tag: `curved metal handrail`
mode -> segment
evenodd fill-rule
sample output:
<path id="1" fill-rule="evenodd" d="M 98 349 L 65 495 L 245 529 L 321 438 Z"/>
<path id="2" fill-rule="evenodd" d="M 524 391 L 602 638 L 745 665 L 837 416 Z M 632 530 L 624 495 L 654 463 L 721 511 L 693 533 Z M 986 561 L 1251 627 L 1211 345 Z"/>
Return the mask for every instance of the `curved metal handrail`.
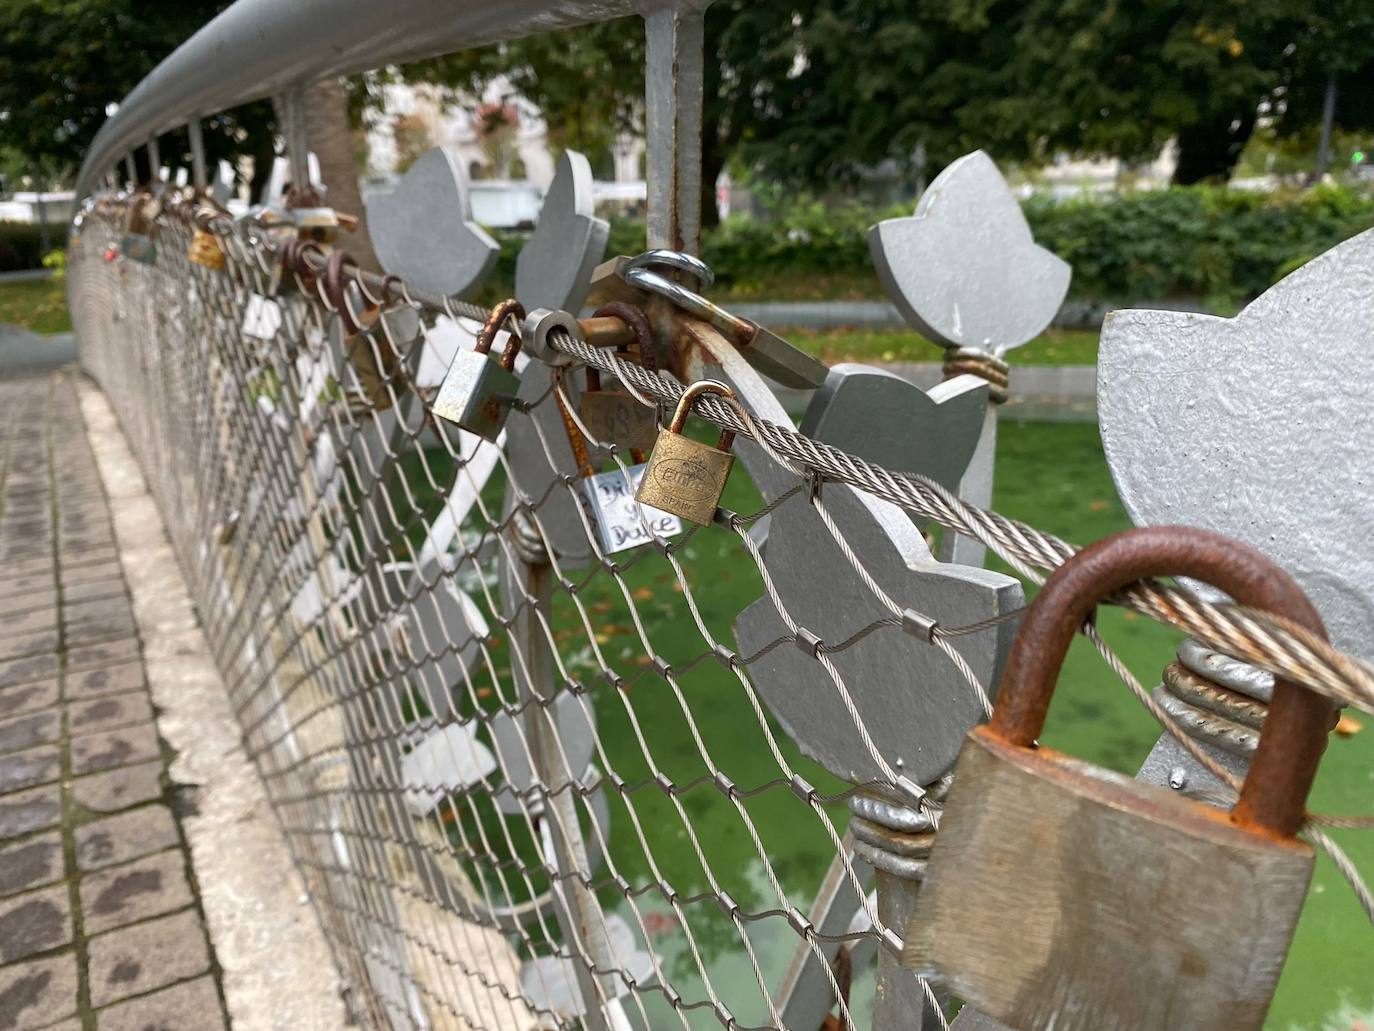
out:
<path id="1" fill-rule="evenodd" d="M 76 185 L 76 201 L 90 194 L 99 178 L 129 152 L 149 139 L 202 117 L 332 75 L 344 75 L 542 32 L 603 21 L 637 12 L 634 0 L 387 0 L 238 0 L 174 51 L 132 90 L 98 132 L 85 156 Z"/>

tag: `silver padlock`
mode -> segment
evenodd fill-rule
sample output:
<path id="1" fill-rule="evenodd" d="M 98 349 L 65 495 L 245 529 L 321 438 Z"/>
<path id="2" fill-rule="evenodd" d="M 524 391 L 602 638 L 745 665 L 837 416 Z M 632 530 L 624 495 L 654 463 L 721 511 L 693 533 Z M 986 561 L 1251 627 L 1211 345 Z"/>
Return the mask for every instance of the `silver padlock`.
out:
<path id="1" fill-rule="evenodd" d="M 512 299 L 495 306 L 478 336 L 474 351 L 460 350 L 451 363 L 432 407 L 433 414 L 493 442 L 500 434 L 519 390 L 520 381 L 514 370 L 515 357 L 520 347 L 520 339 L 513 333 L 499 361 L 489 354 L 496 335 L 508 319 L 523 320 L 525 313 L 519 303 Z"/>

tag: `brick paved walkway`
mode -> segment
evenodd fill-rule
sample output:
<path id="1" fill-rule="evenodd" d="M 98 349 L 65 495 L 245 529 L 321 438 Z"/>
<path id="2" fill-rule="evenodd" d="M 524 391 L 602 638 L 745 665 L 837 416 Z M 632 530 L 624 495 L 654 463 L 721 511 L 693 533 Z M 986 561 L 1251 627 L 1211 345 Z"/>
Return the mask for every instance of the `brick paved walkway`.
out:
<path id="1" fill-rule="evenodd" d="M 219 968 L 210 949 L 173 790 L 165 772 L 170 753 L 158 736 L 126 584 L 119 564 L 107 505 L 69 376 L 0 381 L 0 1030 L 52 1028 L 58 1031 L 214 1031 L 225 1027 Z"/>

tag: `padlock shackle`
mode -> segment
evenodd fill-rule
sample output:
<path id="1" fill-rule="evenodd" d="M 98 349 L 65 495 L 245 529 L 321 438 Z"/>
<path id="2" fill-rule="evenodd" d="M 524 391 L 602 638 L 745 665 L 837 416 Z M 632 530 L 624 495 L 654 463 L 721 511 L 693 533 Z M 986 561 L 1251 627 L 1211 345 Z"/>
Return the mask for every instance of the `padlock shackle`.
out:
<path id="1" fill-rule="evenodd" d="M 658 370 L 651 324 L 643 311 L 636 307 L 624 302 L 611 301 L 602 305 L 592 313 L 591 319 L 616 319 L 634 334 L 637 357 L 641 366 L 652 372 Z M 602 390 L 600 370 L 589 364 L 586 369 L 587 391 L 598 391 Z M 628 354 L 629 347 L 627 343 L 616 344 L 616 354 Z"/>
<path id="2" fill-rule="evenodd" d="M 489 354 L 494 343 L 495 337 L 507 320 L 513 316 L 518 324 L 526 318 L 525 308 L 515 299 L 511 298 L 497 304 L 490 312 L 477 337 L 475 351 L 480 354 Z M 520 348 L 521 342 L 517 334 L 512 333 L 499 361 L 500 366 L 508 371 L 513 371 L 515 358 Z"/>
<path id="3" fill-rule="evenodd" d="M 725 384 L 714 380 L 699 380 L 688 386 L 680 398 L 668 428 L 668 432 L 681 435 L 684 426 L 691 409 L 697 399 L 704 394 L 713 394 L 733 399 L 735 395 L 733 390 Z M 717 450 L 726 451 L 731 447 L 735 434 L 728 430 L 722 430 L 716 446 Z"/>
<path id="4" fill-rule="evenodd" d="M 1056 677 L 1073 639 L 1100 601 L 1141 580 L 1162 576 L 1189 577 L 1220 589 L 1238 603 L 1281 615 L 1326 639 L 1323 621 L 1300 587 L 1286 572 L 1251 546 L 1210 531 L 1180 525 L 1130 529 L 1107 537 L 1071 557 L 1047 581 L 1024 616 L 1010 651 L 988 730 L 1015 746 L 1030 748 L 1042 732 Z M 1304 822 L 1306 801 L 1333 722 L 1336 707 L 1324 697 L 1283 679 L 1276 679 L 1269 712 L 1231 819 L 1244 829 L 1291 839 Z"/>
<path id="5" fill-rule="evenodd" d="M 330 304 L 338 313 L 344 337 L 352 337 L 361 332 L 363 327 L 355 316 L 347 297 L 346 285 L 343 280 L 345 263 L 350 263 L 356 267 L 356 261 L 344 249 L 336 248 L 330 252 L 325 264 L 323 276 L 323 290 Z M 304 265 L 305 245 L 314 241 L 302 241 L 295 252 L 298 262 Z M 364 310 L 375 310 L 377 306 L 368 303 L 364 294 Z"/>
<path id="6" fill-rule="evenodd" d="M 636 348 L 639 364 L 650 372 L 657 372 L 657 359 L 651 324 L 647 316 L 641 309 L 625 302 L 611 301 L 602 305 L 593 312 L 592 318 L 615 318 L 623 321 L 635 336 Z M 627 348 L 623 345 L 616 347 L 617 353 L 623 353 Z"/>

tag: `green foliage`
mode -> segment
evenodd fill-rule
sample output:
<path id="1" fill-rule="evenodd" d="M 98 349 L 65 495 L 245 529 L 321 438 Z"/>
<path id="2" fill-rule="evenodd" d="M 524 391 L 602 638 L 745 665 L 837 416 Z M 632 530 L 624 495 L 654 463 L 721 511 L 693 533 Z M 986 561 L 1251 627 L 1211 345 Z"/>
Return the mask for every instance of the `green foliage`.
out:
<path id="1" fill-rule="evenodd" d="M 65 250 L 53 250 L 42 256 L 42 266 L 52 272 L 53 278 L 60 281 L 65 279 L 67 266 L 67 256 Z"/>
<path id="2" fill-rule="evenodd" d="M 1124 303 L 1183 297 L 1201 298 L 1223 312 L 1262 292 L 1288 272 L 1357 232 L 1374 226 L 1374 197 L 1348 187 L 1322 186 L 1308 190 L 1261 193 L 1204 185 L 1057 200 L 1038 195 L 1022 205 L 1037 240 L 1074 266 L 1070 297 Z M 833 299 L 883 296 L 872 267 L 867 229 L 879 220 L 910 214 L 910 205 L 873 209 L 850 203 L 827 205 L 808 200 L 768 220 L 734 216 L 704 233 L 702 256 L 717 275 L 713 296 L 737 299 Z M 482 299 L 494 300 L 511 294 L 517 252 L 528 234 L 517 231 L 495 231 L 503 251 Z M 634 219 L 612 219 L 608 254 L 633 254 L 643 250 L 644 224 Z"/>
<path id="3" fill-rule="evenodd" d="M 150 70 L 226 5 L 228 0 L 183 0 L 177 3 L 149 3 L 144 0 L 4 0 L 0 9 L 0 152 L 22 156 L 20 172 L 28 173 L 30 165 L 38 165 L 47 180 L 71 176 L 106 115 L 108 104 L 120 102 Z M 239 153 L 252 153 L 266 142 L 270 153 L 270 106 L 261 102 L 210 117 L 204 123 L 207 154 L 213 160 Z M 189 144 L 183 129 L 162 137 L 160 149 L 164 162 L 189 165 Z M 145 168 L 140 151 L 140 175 Z"/>
<path id="4" fill-rule="evenodd" d="M 1130 302 L 1184 295 L 1201 297 L 1224 309 L 1258 294 L 1287 272 L 1351 235 L 1374 225 L 1374 199 L 1350 189 L 1323 187 L 1310 190 L 1267 194 L 1213 187 L 1192 187 L 1121 195 L 1107 201 L 1093 196 L 1061 203 L 1037 197 L 1024 207 L 1038 241 L 1074 265 L 1074 295 Z"/>

